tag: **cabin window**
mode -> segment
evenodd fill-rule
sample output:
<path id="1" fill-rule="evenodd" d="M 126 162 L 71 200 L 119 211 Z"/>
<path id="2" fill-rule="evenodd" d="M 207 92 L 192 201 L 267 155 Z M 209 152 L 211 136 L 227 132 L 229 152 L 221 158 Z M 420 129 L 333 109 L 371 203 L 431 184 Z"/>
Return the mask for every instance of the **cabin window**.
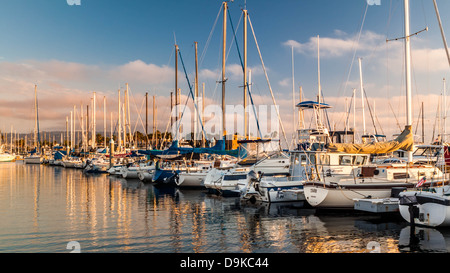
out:
<path id="1" fill-rule="evenodd" d="M 306 165 L 307 163 L 307 157 L 304 155 L 303 154 L 300 158 L 301 162 L 302 165 Z"/>
<path id="2" fill-rule="evenodd" d="M 325 165 L 329 165 L 330 163 L 330 156 L 328 155 L 321 155 L 321 164 Z"/>
<path id="3" fill-rule="evenodd" d="M 352 156 L 347 155 L 345 156 L 340 156 L 339 159 L 339 164 L 342 165 L 352 165 L 353 161 Z"/>
<path id="4" fill-rule="evenodd" d="M 356 156 L 355 163 L 353 164 L 360 166 L 365 164 L 366 162 L 367 157 L 365 156 Z"/>
<path id="5" fill-rule="evenodd" d="M 246 179 L 247 177 L 247 175 L 245 174 L 241 175 L 225 175 L 223 179 L 225 181 L 239 180 Z"/>
<path id="6" fill-rule="evenodd" d="M 312 154 L 310 156 L 310 164 L 315 165 L 316 163 L 316 155 Z"/>
<path id="7" fill-rule="evenodd" d="M 410 175 L 407 173 L 394 173 L 393 176 L 394 179 L 403 179 L 410 178 Z"/>

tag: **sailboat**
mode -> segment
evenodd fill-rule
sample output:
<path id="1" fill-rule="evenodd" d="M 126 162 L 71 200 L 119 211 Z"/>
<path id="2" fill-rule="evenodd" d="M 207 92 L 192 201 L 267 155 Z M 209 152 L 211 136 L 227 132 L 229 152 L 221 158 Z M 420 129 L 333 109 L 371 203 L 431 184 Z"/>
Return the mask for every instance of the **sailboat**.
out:
<path id="1" fill-rule="evenodd" d="M 37 85 L 35 85 L 35 126 L 34 130 L 35 144 L 36 146 L 34 150 L 30 152 L 29 156 L 24 157 L 24 163 L 27 164 L 40 164 L 43 162 L 43 158 L 39 150 L 40 148 L 40 143 L 39 124 L 38 111 L 37 90 Z"/>
<path id="2" fill-rule="evenodd" d="M 413 189 L 415 190 L 406 191 L 399 194 L 399 209 L 401 216 L 413 226 L 417 224 L 418 225 L 433 227 L 450 227 L 450 188 L 449 181 L 445 179 L 437 182 L 424 180 Z M 437 4 L 435 0 L 433 0 L 436 13 L 449 64 L 450 66 L 450 56 L 440 16 Z M 446 163 L 448 163 L 449 155 L 449 147 L 444 145 L 444 158 Z"/>
<path id="3" fill-rule="evenodd" d="M 15 160 L 16 156 L 12 154 L 8 153 L 5 153 L 3 149 L 3 145 L 1 148 L 0 146 L 0 162 L 11 162 Z"/>
<path id="4" fill-rule="evenodd" d="M 401 149 L 408 152 L 408 162 L 404 163 L 395 163 L 375 164 L 368 166 L 362 166 L 349 176 L 335 177 L 326 177 L 317 173 L 318 179 L 306 182 L 304 186 L 304 191 L 307 202 L 314 207 L 318 208 L 337 209 L 353 209 L 355 200 L 358 199 L 377 199 L 388 198 L 396 191 L 400 188 L 403 189 L 413 188 L 416 184 L 425 179 L 428 181 L 438 181 L 443 178 L 443 172 L 433 165 L 413 164 L 413 136 L 411 131 L 412 125 L 411 84 L 411 67 L 410 44 L 409 17 L 409 0 L 405 0 L 405 19 L 406 78 L 407 125 L 401 135 L 393 141 L 363 144 L 332 144 L 328 146 L 328 152 L 335 152 L 353 153 L 364 154 L 378 154 L 387 153 Z"/>

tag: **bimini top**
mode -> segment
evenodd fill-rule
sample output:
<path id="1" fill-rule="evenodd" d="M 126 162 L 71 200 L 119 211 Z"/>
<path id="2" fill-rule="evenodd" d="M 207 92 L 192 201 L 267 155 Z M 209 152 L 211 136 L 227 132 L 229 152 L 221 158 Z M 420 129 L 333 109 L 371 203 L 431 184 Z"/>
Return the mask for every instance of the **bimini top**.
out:
<path id="1" fill-rule="evenodd" d="M 333 108 L 329 105 L 324 103 L 320 103 L 313 101 L 307 101 L 300 103 L 295 107 L 311 109 L 315 108 L 326 109 Z"/>

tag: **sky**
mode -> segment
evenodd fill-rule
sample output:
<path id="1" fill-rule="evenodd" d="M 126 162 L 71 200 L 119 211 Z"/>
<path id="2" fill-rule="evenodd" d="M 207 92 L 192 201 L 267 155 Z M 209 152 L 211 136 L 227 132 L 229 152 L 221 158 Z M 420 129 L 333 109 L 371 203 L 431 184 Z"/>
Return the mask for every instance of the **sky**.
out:
<path id="1" fill-rule="evenodd" d="M 38 86 L 40 131 L 65 130 L 66 120 L 76 105 L 78 116 L 80 107 L 86 108 L 95 91 L 97 100 L 97 131 L 103 130 L 103 96 L 107 103 L 107 127 L 109 131 L 110 112 L 116 120 L 117 112 L 118 90 L 124 91 L 125 85 L 129 84 L 133 129 L 143 131 L 145 93 L 156 97 L 158 108 L 158 130 L 165 130 L 170 110 L 170 92 L 174 92 L 175 44 L 179 46 L 189 79 L 193 83 L 195 67 L 194 42 L 198 42 L 199 64 L 199 83 L 205 83 L 206 104 L 221 104 L 221 86 L 217 83 L 221 76 L 222 1 L 218 0 L 147 0 L 81 0 L 81 5 L 69 5 L 67 0 L 3 0 L 0 12 L 0 131 L 5 132 L 16 131 L 22 133 L 32 132 L 34 125 L 34 85 Z M 353 125 L 353 113 L 347 117 L 354 88 L 357 94 L 355 124 L 356 130 L 361 133 L 363 126 L 358 58 L 362 58 L 363 83 L 367 98 L 364 107 L 367 132 L 383 133 L 390 138 L 405 126 L 405 103 L 404 46 L 402 40 L 387 42 L 385 40 L 404 37 L 403 0 L 381 0 L 381 5 L 368 5 L 367 0 L 283 0 L 279 1 L 257 0 L 236 0 L 229 3 L 231 22 L 228 19 L 226 103 L 231 105 L 242 104 L 242 73 L 238 53 L 242 53 L 242 9 L 246 6 L 255 35 L 286 133 L 290 138 L 294 127 L 293 91 L 296 103 L 300 101 L 298 92 L 302 86 L 304 100 L 315 100 L 318 93 L 318 67 L 317 36 L 320 44 L 320 74 L 323 99 L 334 108 L 328 111 L 329 124 L 333 129 L 342 130 L 347 120 Z M 422 101 L 425 107 L 426 140 L 430 141 L 437 136 L 439 128 L 436 117 L 446 116 L 438 112 L 447 101 L 442 98 L 445 78 L 449 78 L 449 67 L 437 21 L 432 0 L 411 0 L 411 32 L 415 33 L 428 27 L 428 31 L 420 33 L 412 38 L 413 92 L 414 131 L 421 132 L 421 127 L 417 125 Z M 248 64 L 252 71 L 252 92 L 255 105 L 272 105 L 273 102 L 252 31 L 249 24 L 248 41 Z M 450 1 L 437 0 L 445 32 L 450 30 Z M 183 103 L 189 91 L 183 68 L 179 66 L 179 80 Z M 235 30 L 239 51 L 235 44 L 231 23 Z M 308 126 L 312 119 L 307 115 L 305 122 Z"/>

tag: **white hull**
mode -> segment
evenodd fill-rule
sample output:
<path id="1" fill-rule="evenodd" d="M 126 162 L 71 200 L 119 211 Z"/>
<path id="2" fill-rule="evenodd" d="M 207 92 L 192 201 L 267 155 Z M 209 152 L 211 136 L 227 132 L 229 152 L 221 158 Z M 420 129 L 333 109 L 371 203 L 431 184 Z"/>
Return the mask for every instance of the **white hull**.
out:
<path id="1" fill-rule="evenodd" d="M 331 209 L 354 209 L 354 200 L 357 199 L 367 198 L 376 199 L 389 198 L 392 193 L 392 189 L 398 187 L 411 187 L 411 184 L 399 183 L 383 183 L 364 185 L 361 184 L 357 185 L 342 185 L 338 186 L 334 185 L 319 183 L 307 183 L 304 187 L 304 193 L 307 201 L 312 207 Z"/>
<path id="2" fill-rule="evenodd" d="M 39 156 L 28 156 L 30 157 L 25 157 L 24 159 L 24 163 L 27 164 L 41 164 L 43 162 L 43 158 Z"/>
<path id="3" fill-rule="evenodd" d="M 180 187 L 205 187 L 204 182 L 207 175 L 207 172 L 198 172 L 196 173 L 180 173 L 179 176 L 178 180 L 176 182 L 177 186 Z"/>
<path id="4" fill-rule="evenodd" d="M 282 181 L 261 181 L 259 186 L 259 190 L 261 194 L 261 201 L 271 203 L 289 202 L 304 201 L 306 200 L 303 187 L 303 182 L 299 181 L 288 181 L 287 177 Z"/>
<path id="5" fill-rule="evenodd" d="M 138 175 L 140 171 L 146 171 L 148 172 L 153 170 L 156 168 L 153 166 L 147 166 L 143 167 L 124 167 L 122 170 L 122 177 L 126 179 L 138 179 L 139 177 Z"/>
<path id="6" fill-rule="evenodd" d="M 415 224 L 418 225 L 430 227 L 450 227 L 450 198 L 442 194 L 430 192 L 420 191 L 412 191 L 410 192 L 404 192 L 400 194 L 400 197 L 407 196 L 414 196 L 418 202 L 415 206 L 418 210 L 418 214 L 414 221 Z M 410 222 L 409 206 L 400 204 L 399 208 L 401 216 L 407 221 Z"/>
<path id="7" fill-rule="evenodd" d="M 138 176 L 139 180 L 143 181 L 144 182 L 151 182 L 153 178 L 153 176 L 154 170 L 150 171 L 140 171 L 138 172 Z"/>
<path id="8" fill-rule="evenodd" d="M 0 154 L 0 162 L 10 162 L 15 161 L 15 157 L 14 155 L 6 154 Z"/>
<path id="9" fill-rule="evenodd" d="M 77 163 L 80 164 L 80 162 L 78 161 L 62 161 L 62 166 L 66 168 L 75 168 Z"/>
<path id="10" fill-rule="evenodd" d="M 297 202 L 306 200 L 304 194 L 303 185 L 303 181 L 292 181 L 290 177 L 267 177 L 258 182 L 252 184 L 248 190 L 244 187 L 241 187 L 242 195 L 241 194 L 242 199 L 250 199 L 254 198 L 255 200 L 267 203 Z"/>
<path id="11" fill-rule="evenodd" d="M 210 190 L 212 190 L 223 195 L 240 195 L 240 189 L 248 184 L 248 179 L 247 174 L 252 170 L 249 168 L 238 168 L 227 171 L 223 171 L 214 169 L 208 173 L 205 179 L 205 187 Z"/>

